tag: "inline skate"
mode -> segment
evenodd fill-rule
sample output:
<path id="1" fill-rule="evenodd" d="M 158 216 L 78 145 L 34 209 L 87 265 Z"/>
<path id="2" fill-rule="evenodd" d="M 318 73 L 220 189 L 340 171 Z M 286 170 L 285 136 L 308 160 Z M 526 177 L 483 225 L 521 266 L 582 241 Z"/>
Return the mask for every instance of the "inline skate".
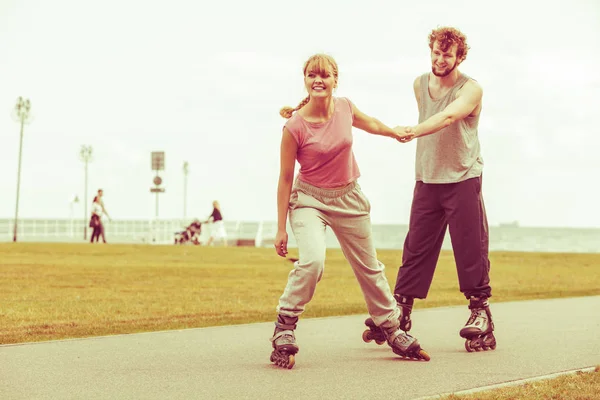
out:
<path id="1" fill-rule="evenodd" d="M 430 361 L 430 356 L 421 347 L 417 339 L 402 330 L 399 325 L 388 327 L 380 327 L 385 337 L 388 344 L 392 349 L 394 353 L 406 359 L 413 360 L 421 360 Z"/>
<path id="2" fill-rule="evenodd" d="M 469 306 L 471 314 L 466 324 L 460 331 L 460 336 L 466 339 L 465 344 L 465 348 L 468 352 L 494 350 L 496 347 L 496 340 L 493 333 L 494 325 L 489 307 L 488 298 L 484 297 L 480 298 L 471 296 Z"/>
<path id="3" fill-rule="evenodd" d="M 400 323 L 400 329 L 406 332 L 410 331 L 412 324 L 410 317 L 413 308 L 414 298 L 400 295 L 394 295 L 398 306 L 400 307 L 400 315 L 399 319 Z M 362 337 L 364 341 L 368 343 L 374 340 L 379 346 L 386 342 L 386 338 L 381 328 L 377 327 L 372 319 L 373 318 L 367 318 L 364 323 L 369 329 L 364 331 Z"/>
<path id="4" fill-rule="evenodd" d="M 270 361 L 281 367 L 291 369 L 295 364 L 295 354 L 300 350 L 296 342 L 294 332 L 296 328 L 296 322 L 298 321 L 298 317 L 290 317 L 279 315 L 275 324 L 275 330 L 273 336 L 270 340 L 272 342 L 273 350 L 270 357 Z"/>
<path id="5" fill-rule="evenodd" d="M 413 326 L 410 317 L 414 301 L 412 297 L 398 295 L 394 295 L 400 311 L 397 324 L 387 327 L 381 326 L 377 326 L 371 318 L 365 319 L 365 325 L 369 328 L 363 332 L 362 338 L 367 343 L 374 340 L 379 346 L 386 342 L 392 349 L 394 353 L 406 359 L 421 360 L 429 361 L 430 357 L 420 346 L 417 339 L 406 333 Z"/>

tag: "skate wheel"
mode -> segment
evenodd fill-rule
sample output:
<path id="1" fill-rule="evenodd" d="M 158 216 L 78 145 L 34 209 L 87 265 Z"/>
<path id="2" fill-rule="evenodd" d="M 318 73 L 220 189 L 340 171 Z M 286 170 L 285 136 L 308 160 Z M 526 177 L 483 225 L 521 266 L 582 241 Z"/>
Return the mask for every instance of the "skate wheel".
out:
<path id="1" fill-rule="evenodd" d="M 473 352 L 474 350 L 471 346 L 471 340 L 466 340 L 465 343 L 465 349 L 469 352 Z"/>
<path id="2" fill-rule="evenodd" d="M 370 328 L 376 328 L 376 326 L 372 318 L 367 318 L 365 321 L 365 325 Z"/>
<path id="3" fill-rule="evenodd" d="M 275 362 L 276 360 L 273 354 L 271 354 L 270 359 L 271 362 Z"/>
<path id="4" fill-rule="evenodd" d="M 429 354 L 422 349 L 421 348 L 418 352 L 419 357 L 424 360 L 426 361 L 430 361 L 431 357 L 430 358 Z"/>
<path id="5" fill-rule="evenodd" d="M 492 350 L 495 350 L 496 348 L 496 344 L 494 344 L 488 347 Z"/>
<path id="6" fill-rule="evenodd" d="M 362 338 L 364 342 L 369 343 L 372 341 L 372 336 L 371 338 L 370 330 L 365 330 L 362 335 Z"/>
<path id="7" fill-rule="evenodd" d="M 295 359 L 294 355 L 289 355 L 287 365 L 286 364 L 287 369 L 292 369 L 295 364 Z"/>
<path id="8" fill-rule="evenodd" d="M 377 340 L 375 341 L 377 345 L 382 345 L 387 342 L 385 341 Z"/>

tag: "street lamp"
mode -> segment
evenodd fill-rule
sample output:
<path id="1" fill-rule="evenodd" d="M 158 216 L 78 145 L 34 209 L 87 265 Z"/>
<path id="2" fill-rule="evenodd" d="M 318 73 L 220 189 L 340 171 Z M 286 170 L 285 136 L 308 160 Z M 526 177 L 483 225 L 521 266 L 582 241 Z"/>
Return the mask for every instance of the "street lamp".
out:
<path id="1" fill-rule="evenodd" d="M 17 184 L 16 198 L 15 215 L 13 237 L 13 242 L 17 241 L 18 212 L 19 206 L 20 182 L 22 153 L 23 135 L 24 125 L 30 123 L 33 118 L 30 112 L 31 110 L 31 104 L 29 100 L 18 97 L 16 104 L 11 117 L 16 121 L 20 123 L 20 135 L 19 154 L 18 161 Z"/>
<path id="2" fill-rule="evenodd" d="M 183 214 L 184 220 L 187 216 L 187 178 L 189 171 L 189 164 L 186 160 L 183 164 L 184 182 L 184 210 Z"/>
<path id="3" fill-rule="evenodd" d="M 77 195 L 75 195 L 70 201 L 70 211 L 69 215 L 70 221 L 70 237 L 72 238 L 74 233 L 73 230 L 74 207 L 74 205 L 78 203 L 79 201 L 79 199 Z"/>
<path id="4" fill-rule="evenodd" d="M 82 144 L 80 152 L 80 158 L 84 163 L 85 169 L 84 202 L 84 240 L 88 239 L 87 238 L 87 232 L 88 222 L 87 224 L 88 216 L 87 211 L 88 199 L 87 194 L 88 196 L 88 163 L 92 161 L 92 147 L 83 145 Z"/>

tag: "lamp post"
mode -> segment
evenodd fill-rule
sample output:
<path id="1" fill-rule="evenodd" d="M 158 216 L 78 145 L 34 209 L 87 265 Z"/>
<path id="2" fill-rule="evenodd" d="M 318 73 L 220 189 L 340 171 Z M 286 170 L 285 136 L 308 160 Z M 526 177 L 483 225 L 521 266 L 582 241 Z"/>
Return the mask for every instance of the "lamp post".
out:
<path id="1" fill-rule="evenodd" d="M 184 207 L 183 214 L 184 220 L 187 216 L 187 179 L 189 171 L 189 164 L 186 160 L 183 164 L 184 182 Z"/>
<path id="2" fill-rule="evenodd" d="M 84 226 L 84 240 L 87 240 L 87 229 L 88 225 L 87 221 L 88 217 L 87 211 L 88 199 L 88 165 L 92 160 L 92 147 L 90 146 L 82 145 L 80 152 L 80 157 L 84 164 L 85 177 L 84 192 L 84 220 L 83 218 Z"/>
<path id="3" fill-rule="evenodd" d="M 20 123 L 20 138 L 18 162 L 17 183 L 16 197 L 15 216 L 14 221 L 13 242 L 17 242 L 18 211 L 19 209 L 20 181 L 23 137 L 24 125 L 30 123 L 32 119 L 31 112 L 31 104 L 29 100 L 18 97 L 12 116 L 14 120 Z"/>
<path id="4" fill-rule="evenodd" d="M 77 195 L 75 195 L 73 199 L 70 202 L 70 211 L 69 215 L 70 219 L 70 226 L 69 230 L 71 239 L 74 235 L 73 227 L 74 211 L 74 207 L 79 201 L 79 199 Z"/>

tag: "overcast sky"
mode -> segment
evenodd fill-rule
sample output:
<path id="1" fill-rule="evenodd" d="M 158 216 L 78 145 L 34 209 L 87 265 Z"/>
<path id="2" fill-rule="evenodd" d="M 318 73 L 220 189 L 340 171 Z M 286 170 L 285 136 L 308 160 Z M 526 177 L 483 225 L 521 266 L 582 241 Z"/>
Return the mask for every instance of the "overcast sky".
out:
<path id="1" fill-rule="evenodd" d="M 0 0 L 0 217 L 14 217 L 20 125 L 10 117 L 18 95 L 31 100 L 34 120 L 25 127 L 21 181 L 20 217 L 67 218 L 73 196 L 84 197 L 84 167 L 78 156 L 81 145 L 92 145 L 95 158 L 89 167 L 88 201 L 99 186 L 105 190 L 105 204 L 113 219 L 154 217 L 155 197 L 148 192 L 152 184 L 151 151 L 164 151 L 166 168 L 161 174 L 166 192 L 160 195 L 160 217 L 183 217 L 184 160 L 191 164 L 188 179 L 188 217 L 208 217 L 212 200 L 220 200 L 225 220 L 275 220 L 280 138 L 284 121 L 277 112 L 284 105 L 294 106 L 304 97 L 302 65 L 311 54 L 323 51 L 337 59 L 340 71 L 338 95 L 349 97 L 358 108 L 392 126 L 415 124 L 418 116 L 412 86 L 414 78 L 430 69 L 427 35 L 433 27 L 455 25 L 467 35 L 471 49 L 460 69 L 480 82 L 485 92 L 479 132 L 484 162 L 484 194 L 490 224 L 518 220 L 525 226 L 600 227 L 598 184 L 600 180 L 600 130 L 597 123 L 600 110 L 600 4 L 597 0 L 551 1 L 512 0 L 497 2 L 432 0 L 420 2 L 350 0 L 286 2 L 282 1 L 107 0 L 100 2 L 77 0 Z M 359 182 L 371 201 L 373 223 L 407 224 L 414 183 L 415 142 L 403 144 L 355 130 L 354 150 L 362 175 Z M 74 208 L 78 217 L 84 216 L 81 202 Z"/>

